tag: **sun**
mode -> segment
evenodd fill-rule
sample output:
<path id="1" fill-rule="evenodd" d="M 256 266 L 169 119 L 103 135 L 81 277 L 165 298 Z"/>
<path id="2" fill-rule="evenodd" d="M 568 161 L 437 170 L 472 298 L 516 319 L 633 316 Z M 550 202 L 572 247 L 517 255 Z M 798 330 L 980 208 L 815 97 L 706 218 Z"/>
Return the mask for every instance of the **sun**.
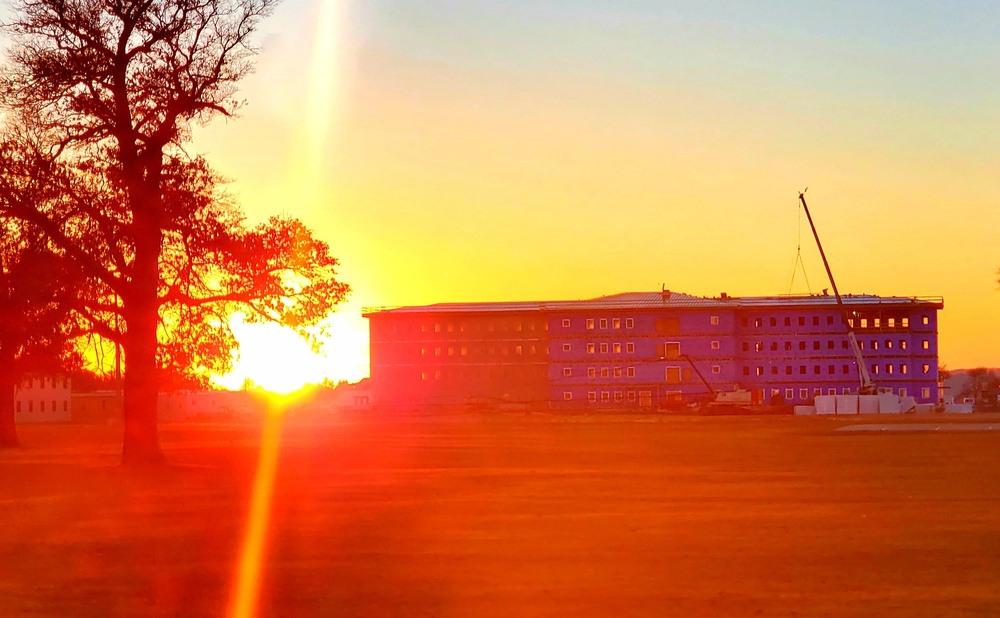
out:
<path id="1" fill-rule="evenodd" d="M 368 375 L 367 322 L 360 317 L 360 308 L 347 304 L 324 321 L 330 336 L 323 346 L 327 353 L 316 353 L 292 329 L 276 324 L 245 324 L 237 313 L 230 324 L 241 347 L 231 372 L 214 380 L 216 384 L 232 390 L 243 388 L 251 383 L 273 393 L 286 394 L 326 379 L 356 381 Z M 322 193 L 325 159 L 343 120 L 353 63 L 349 24 L 354 6 L 353 0 L 313 0 L 310 13 L 313 22 L 312 49 L 301 129 L 302 177 L 295 179 L 294 185 L 303 204 L 325 208 L 325 198 Z"/>
<path id="2" fill-rule="evenodd" d="M 307 384 L 321 382 L 324 378 L 323 357 L 312 352 L 307 343 L 289 329 L 278 324 L 247 324 L 238 318 L 231 324 L 240 346 L 237 359 L 231 372 L 220 381 L 229 388 L 239 388 L 249 384 L 274 393 L 288 393 L 298 390 Z"/>
<path id="3" fill-rule="evenodd" d="M 367 375 L 367 325 L 350 314 L 336 313 L 326 321 L 331 340 L 325 342 L 320 353 L 314 352 L 305 341 L 290 328 L 277 324 L 247 324 L 238 313 L 232 317 L 231 326 L 240 346 L 233 368 L 227 375 L 215 377 L 214 382 L 219 386 L 236 391 L 247 386 L 259 387 L 272 393 L 285 394 L 293 392 L 308 384 L 318 384 L 326 380 L 337 381 L 342 380 L 355 381 Z"/>

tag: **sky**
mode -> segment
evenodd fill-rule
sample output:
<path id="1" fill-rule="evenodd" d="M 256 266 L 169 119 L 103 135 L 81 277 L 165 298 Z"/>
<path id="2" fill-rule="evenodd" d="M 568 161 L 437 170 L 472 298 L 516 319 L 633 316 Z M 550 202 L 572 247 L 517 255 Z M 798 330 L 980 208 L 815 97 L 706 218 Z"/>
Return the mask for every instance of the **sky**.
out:
<path id="1" fill-rule="evenodd" d="M 760 295 L 819 292 L 829 284 L 797 199 L 804 188 L 839 288 L 844 293 L 944 296 L 939 337 L 941 362 L 949 367 L 1000 366 L 1000 310 L 997 178 L 1000 174 L 1000 4 L 992 2 L 775 2 L 604 0 L 409 0 L 287 0 L 260 26 L 258 66 L 238 95 L 247 102 L 238 119 L 219 119 L 196 131 L 191 150 L 205 155 L 225 177 L 252 220 L 280 211 L 300 218 L 329 243 L 353 292 L 330 322 L 331 336 L 320 359 L 279 331 L 242 331 L 245 362 L 229 383 L 271 366 L 279 340 L 297 375 L 355 380 L 367 374 L 367 325 L 360 308 L 465 301 L 573 299 L 665 287 L 695 295 Z M 806 277 L 792 275 L 799 244 Z"/>

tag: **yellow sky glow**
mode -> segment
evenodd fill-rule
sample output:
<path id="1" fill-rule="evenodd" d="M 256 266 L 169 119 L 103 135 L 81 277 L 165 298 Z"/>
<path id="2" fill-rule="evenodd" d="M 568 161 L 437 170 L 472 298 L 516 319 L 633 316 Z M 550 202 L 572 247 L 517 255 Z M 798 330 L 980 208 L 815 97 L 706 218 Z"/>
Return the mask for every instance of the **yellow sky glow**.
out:
<path id="1" fill-rule="evenodd" d="M 797 194 L 804 187 L 839 287 L 845 293 L 945 296 L 940 322 L 940 360 L 952 368 L 999 364 L 1000 320 L 995 233 L 1000 221 L 995 175 L 1000 166 L 999 57 L 974 8 L 924 18 L 893 2 L 876 11 L 833 11 L 805 32 L 786 23 L 809 18 L 807 7 L 718 13 L 710 6 L 679 9 L 591 3 L 589 12 L 572 4 L 543 7 L 529 2 L 456 4 L 441 0 L 307 3 L 293 0 L 266 23 L 258 70 L 240 93 L 251 101 L 242 118 L 198 131 L 195 145 L 233 182 L 232 190 L 253 219 L 284 211 L 300 218 L 330 244 L 354 293 L 334 318 L 326 357 L 296 356 L 299 372 L 355 380 L 367 374 L 367 322 L 359 316 L 362 306 L 478 301 L 585 298 L 625 291 L 667 288 L 699 295 L 763 295 L 787 293 L 798 240 L 814 293 L 829 285 L 813 241 L 800 227 Z M 261 353 L 259 371 L 267 373 L 278 337 L 245 335 L 244 362 Z M 795 292 L 808 292 L 800 275 Z"/>

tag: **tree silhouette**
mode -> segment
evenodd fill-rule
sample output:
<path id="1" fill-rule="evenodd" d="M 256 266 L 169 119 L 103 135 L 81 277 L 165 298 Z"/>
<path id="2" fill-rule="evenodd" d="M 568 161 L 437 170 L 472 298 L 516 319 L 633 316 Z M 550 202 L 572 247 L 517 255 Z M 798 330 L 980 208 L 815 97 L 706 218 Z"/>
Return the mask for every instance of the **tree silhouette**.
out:
<path id="1" fill-rule="evenodd" d="M 952 373 L 947 367 L 947 366 L 943 364 L 939 364 L 938 373 L 938 380 L 943 381 L 951 377 Z"/>
<path id="2" fill-rule="evenodd" d="M 988 403 L 992 405 L 996 403 L 996 395 L 998 387 L 1000 383 L 1000 373 L 993 369 L 982 367 L 978 367 L 965 371 L 968 380 L 964 387 L 958 395 L 959 398 L 971 397 L 977 405 Z"/>
<path id="3" fill-rule="evenodd" d="M 278 217 L 252 229 L 217 187 L 218 179 L 203 159 L 189 157 L 182 148 L 194 123 L 237 111 L 236 83 L 252 70 L 252 36 L 260 20 L 272 11 L 274 0 L 18 0 L 14 20 L 5 26 L 14 39 L 9 66 L 0 81 L 0 99 L 16 122 L 0 154 L 0 209 L 38 227 L 94 281 L 93 293 L 80 301 L 78 313 L 96 334 L 121 343 L 125 356 L 123 462 L 146 463 L 162 460 L 155 417 L 160 371 L 165 365 L 183 366 L 198 374 L 226 362 L 234 342 L 228 328 L 228 313 L 240 305 L 251 320 L 279 320 L 305 334 L 347 294 L 347 286 L 337 281 L 328 247 L 296 220 Z"/>
<path id="4" fill-rule="evenodd" d="M 15 422 L 15 398 L 17 386 L 28 374 L 67 369 L 77 361 L 70 343 L 73 336 L 70 308 L 77 281 L 65 261 L 49 251 L 43 238 L 33 230 L 23 227 L 8 219 L 0 220 L 0 447 L 17 446 L 19 442 Z"/>

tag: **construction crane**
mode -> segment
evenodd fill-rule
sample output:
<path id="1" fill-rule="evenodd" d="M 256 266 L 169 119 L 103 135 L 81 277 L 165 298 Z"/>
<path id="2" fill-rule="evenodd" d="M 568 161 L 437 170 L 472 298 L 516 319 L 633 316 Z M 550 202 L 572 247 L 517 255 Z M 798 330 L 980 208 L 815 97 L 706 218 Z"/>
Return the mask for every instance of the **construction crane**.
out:
<path id="1" fill-rule="evenodd" d="M 876 394 L 877 390 L 865 363 L 854 330 L 850 314 L 840 295 L 831 270 L 814 224 L 804 196 L 806 190 L 799 193 L 799 198 L 804 209 L 831 284 L 838 305 L 841 311 L 843 322 L 847 330 L 847 334 L 855 357 L 859 372 L 860 382 L 858 393 L 863 395 Z"/>

